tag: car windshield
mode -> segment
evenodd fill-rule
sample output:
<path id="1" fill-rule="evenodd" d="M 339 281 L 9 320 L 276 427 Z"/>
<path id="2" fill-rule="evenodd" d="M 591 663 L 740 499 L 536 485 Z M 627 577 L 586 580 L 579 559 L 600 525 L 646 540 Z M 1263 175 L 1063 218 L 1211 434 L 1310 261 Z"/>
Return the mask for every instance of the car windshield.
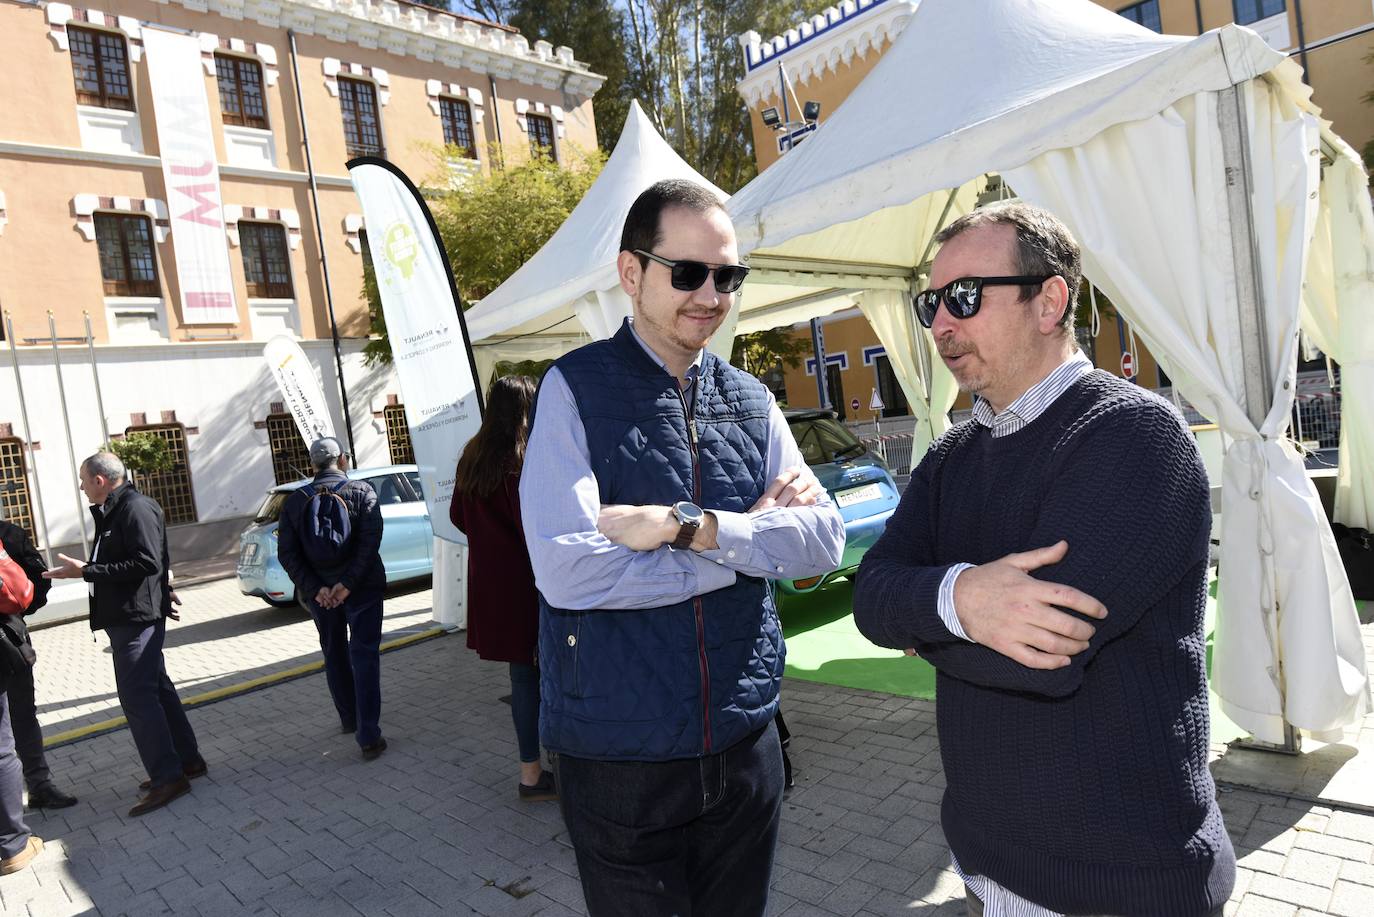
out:
<path id="1" fill-rule="evenodd" d="M 289 490 L 282 492 L 269 492 L 254 518 L 254 523 L 261 524 L 275 522 L 279 519 L 282 507 L 291 493 Z"/>
<path id="2" fill-rule="evenodd" d="M 791 419 L 789 425 L 807 465 L 820 465 L 855 457 L 862 454 L 866 449 L 849 430 L 835 420 L 823 417 Z"/>

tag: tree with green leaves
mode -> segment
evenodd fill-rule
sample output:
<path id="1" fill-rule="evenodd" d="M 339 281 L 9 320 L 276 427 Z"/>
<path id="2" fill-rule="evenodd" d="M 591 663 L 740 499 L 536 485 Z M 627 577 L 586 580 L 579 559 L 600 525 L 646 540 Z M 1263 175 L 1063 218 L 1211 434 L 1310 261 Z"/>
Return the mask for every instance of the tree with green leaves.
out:
<path id="1" fill-rule="evenodd" d="M 731 356 L 732 364 L 756 377 L 761 377 L 779 366 L 794 368 L 800 365 L 803 359 L 812 353 L 812 343 L 809 336 L 800 336 L 787 327 L 783 327 L 737 336 Z"/>
<path id="2" fill-rule="evenodd" d="M 606 157 L 598 151 L 585 152 L 567 144 L 560 152 L 566 166 L 541 157 L 522 157 L 515 149 L 504 160 L 518 164 L 486 174 L 476 173 L 446 191 L 436 192 L 427 200 L 450 260 L 462 308 L 466 309 L 496 288 L 539 250 L 568 217 L 600 173 Z M 364 348 L 366 364 L 390 363 L 392 356 L 382 309 L 375 305 L 370 312 L 370 333 L 375 336 Z M 365 267 L 364 294 L 367 302 L 379 304 L 375 275 Z M 450 149 L 439 155 L 438 178 L 448 173 L 447 158 L 457 152 Z M 486 161 L 497 161 L 498 151 L 492 150 Z"/>
<path id="3" fill-rule="evenodd" d="M 749 113 L 735 86 L 745 73 L 739 36 L 752 29 L 769 36 L 787 30 L 816 6 L 795 0 L 494 0 L 459 0 L 455 8 L 482 18 L 516 27 L 532 41 L 540 38 L 572 48 L 577 58 L 608 79 L 592 100 L 602 149 L 611 149 L 619 135 L 631 99 L 637 99 L 666 141 L 707 179 L 731 194 L 757 175 Z"/>

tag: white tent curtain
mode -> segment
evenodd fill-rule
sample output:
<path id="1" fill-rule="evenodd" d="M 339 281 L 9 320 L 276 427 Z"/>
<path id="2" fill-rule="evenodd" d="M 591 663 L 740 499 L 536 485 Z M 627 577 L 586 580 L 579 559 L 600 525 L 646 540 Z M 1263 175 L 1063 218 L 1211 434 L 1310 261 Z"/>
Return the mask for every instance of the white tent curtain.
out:
<path id="1" fill-rule="evenodd" d="M 632 304 L 629 297 L 617 283 L 614 287 L 593 290 L 578 299 L 574 304 L 574 309 L 578 319 L 594 341 L 611 337 L 620 327 L 624 319 L 632 314 Z"/>
<path id="2" fill-rule="evenodd" d="M 871 290 L 856 295 L 855 300 L 877 335 L 916 420 L 911 464 L 917 464 L 932 442 L 949 428 L 949 412 L 957 395 L 957 384 L 936 352 L 930 333 L 916 321 L 910 293 L 892 290 Z"/>
<path id="3" fill-rule="evenodd" d="M 1363 167 L 1350 147 L 1338 142 L 1334 162 L 1326 168 L 1321 193 L 1321 206 L 1309 259 L 1303 318 L 1304 328 L 1320 349 L 1342 366 L 1341 429 L 1333 520 L 1367 530 L 1374 529 L 1374 481 L 1355 470 L 1374 468 L 1374 214 Z"/>
<path id="4" fill-rule="evenodd" d="M 472 347 L 477 369 L 477 378 L 484 391 L 489 390 L 496 364 L 503 361 L 518 362 L 529 360 L 539 360 L 554 359 L 590 341 L 590 337 L 583 333 L 559 335 L 534 335 L 508 340 L 497 340 L 492 343 L 479 342 Z"/>
<path id="5" fill-rule="evenodd" d="M 1181 99 L 1155 116 L 1112 127 L 1071 149 L 1051 151 L 1005 174 L 1018 195 L 1063 217 L 1084 247 L 1086 272 L 1139 331 L 1187 398 L 1234 440 L 1224 459 L 1222 549 L 1213 682 L 1227 716 L 1262 740 L 1282 743 L 1284 719 L 1323 738 L 1360 715 L 1367 706 L 1364 651 L 1354 605 L 1320 502 L 1295 449 L 1284 438 L 1293 401 L 1299 306 L 1305 261 L 1318 208 L 1318 120 L 1260 78 L 1239 85 L 1247 118 L 1262 321 L 1275 398 L 1259 430 L 1243 409 L 1245 369 L 1233 263 L 1225 168 L 1218 116 L 1219 93 L 1203 92 Z M 1254 666 L 1254 659 L 1270 659 L 1268 667 Z"/>

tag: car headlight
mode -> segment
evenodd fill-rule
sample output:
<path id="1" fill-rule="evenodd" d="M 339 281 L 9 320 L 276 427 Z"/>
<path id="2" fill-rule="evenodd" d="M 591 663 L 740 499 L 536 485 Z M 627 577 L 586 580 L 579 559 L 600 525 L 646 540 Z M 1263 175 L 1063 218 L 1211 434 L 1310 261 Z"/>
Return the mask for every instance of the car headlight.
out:
<path id="1" fill-rule="evenodd" d="M 270 532 L 270 537 L 275 540 L 279 538 L 279 529 L 274 529 Z"/>

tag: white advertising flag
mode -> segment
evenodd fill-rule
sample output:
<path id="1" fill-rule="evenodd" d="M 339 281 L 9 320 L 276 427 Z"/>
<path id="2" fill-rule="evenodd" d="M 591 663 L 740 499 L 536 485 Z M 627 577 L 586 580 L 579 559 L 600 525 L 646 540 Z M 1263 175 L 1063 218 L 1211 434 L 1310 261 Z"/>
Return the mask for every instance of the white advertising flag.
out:
<path id="1" fill-rule="evenodd" d="M 299 345 L 292 337 L 282 334 L 269 339 L 263 351 L 264 357 L 283 395 L 286 408 L 295 421 L 307 448 L 319 438 L 335 436 L 333 424 L 327 409 L 321 385 L 312 365 Z"/>
<path id="2" fill-rule="evenodd" d="M 199 37 L 145 26 L 142 33 L 156 120 L 159 149 L 167 193 L 167 205 L 180 293 L 183 324 L 234 324 L 240 321 L 235 303 L 223 213 L 214 136 L 206 89 Z"/>
<path id="3" fill-rule="evenodd" d="M 395 367 L 403 395 L 405 411 L 434 535 L 448 541 L 466 545 L 466 537 L 450 521 L 449 509 L 457 461 L 464 446 L 481 425 L 482 397 L 475 383 L 476 373 L 463 315 L 459 309 L 450 266 L 432 217 L 415 187 L 401 171 L 385 160 L 366 157 L 347 163 L 372 242 L 372 256 Z"/>

